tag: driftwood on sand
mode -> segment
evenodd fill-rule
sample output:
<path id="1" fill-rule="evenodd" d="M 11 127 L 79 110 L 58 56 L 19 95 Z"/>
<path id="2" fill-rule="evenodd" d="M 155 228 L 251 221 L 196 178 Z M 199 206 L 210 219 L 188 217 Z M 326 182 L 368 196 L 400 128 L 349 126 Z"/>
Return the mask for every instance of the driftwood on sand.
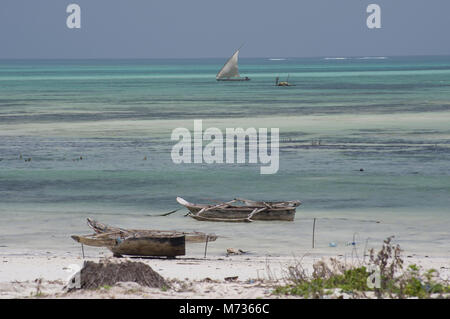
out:
<path id="1" fill-rule="evenodd" d="M 81 236 L 75 235 L 71 236 L 75 241 L 89 246 L 100 247 L 106 247 L 113 252 L 115 256 L 129 255 L 136 256 L 163 256 L 172 257 L 185 255 L 185 243 L 200 243 L 208 241 L 215 241 L 218 237 L 213 234 L 208 234 L 197 232 L 164 231 L 158 230 L 139 230 L 127 229 L 109 226 L 88 218 L 88 224 L 96 233 L 92 235 Z"/>
<path id="2" fill-rule="evenodd" d="M 293 221 L 295 216 L 296 208 L 302 203 L 299 201 L 270 202 L 259 201 L 255 201 L 237 198 L 233 200 L 213 205 L 201 204 L 194 204 L 187 201 L 177 196 L 177 202 L 187 208 L 191 212 L 187 215 L 197 220 L 204 221 L 229 222 L 251 222 L 254 220 L 276 220 Z"/>

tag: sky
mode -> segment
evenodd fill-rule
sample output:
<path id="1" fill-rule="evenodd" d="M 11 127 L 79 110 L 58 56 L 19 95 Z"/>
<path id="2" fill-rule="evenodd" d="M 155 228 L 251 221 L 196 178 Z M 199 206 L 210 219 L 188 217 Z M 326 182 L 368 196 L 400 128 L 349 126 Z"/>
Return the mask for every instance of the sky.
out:
<path id="1" fill-rule="evenodd" d="M 51 58 L 197 58 L 230 56 L 236 48 L 245 42 L 240 57 L 390 56 L 399 55 L 450 55 L 450 0 L 444 0 L 69 0 L 0 0 L 0 59 Z M 81 8 L 81 29 L 69 29 L 66 25 L 66 6 L 76 2 Z M 366 24 L 367 15 L 366 8 L 371 2 L 381 6 L 381 29 L 369 29 Z"/>

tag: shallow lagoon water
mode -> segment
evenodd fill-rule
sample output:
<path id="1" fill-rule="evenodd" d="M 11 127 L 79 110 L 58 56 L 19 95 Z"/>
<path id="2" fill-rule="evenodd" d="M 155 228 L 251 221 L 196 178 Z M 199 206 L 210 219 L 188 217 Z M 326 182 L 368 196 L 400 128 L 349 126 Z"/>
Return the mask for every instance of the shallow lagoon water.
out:
<path id="1" fill-rule="evenodd" d="M 274 60 L 264 59 L 240 59 L 241 74 L 251 77 L 253 81 L 242 83 L 217 83 L 213 77 L 224 61 L 215 59 L 187 60 L 0 61 L 0 244 L 3 250 L 79 250 L 69 236 L 76 233 L 90 233 L 83 218 L 90 217 L 123 227 L 211 231 L 223 236 L 208 248 L 209 253 L 221 255 L 229 247 L 237 247 L 258 254 L 300 255 L 311 250 L 312 220 L 316 217 L 316 250 L 343 252 L 356 235 L 359 248 L 377 246 L 388 236 L 394 235 L 403 248 L 412 253 L 449 256 L 450 186 L 450 57 L 389 57 L 385 59 L 365 59 L 327 60 L 322 58 Z M 280 129 L 280 169 L 276 175 L 259 175 L 260 164 L 190 164 L 174 165 L 169 152 L 175 142 L 170 140 L 171 131 L 177 127 L 193 128 L 193 119 L 203 119 L 203 127 L 275 127 Z M 198 203 L 210 199 L 226 200 L 236 197 L 271 200 L 301 199 L 295 222 L 237 224 L 203 223 L 187 218 L 182 211 L 166 217 L 147 217 L 177 208 L 176 195 Z M 286 78 L 287 74 L 296 87 L 281 88 L 273 86 L 275 77 Z M 188 250 L 198 254 L 204 248 L 200 245 Z M 338 243 L 336 248 L 329 247 L 330 242 Z"/>

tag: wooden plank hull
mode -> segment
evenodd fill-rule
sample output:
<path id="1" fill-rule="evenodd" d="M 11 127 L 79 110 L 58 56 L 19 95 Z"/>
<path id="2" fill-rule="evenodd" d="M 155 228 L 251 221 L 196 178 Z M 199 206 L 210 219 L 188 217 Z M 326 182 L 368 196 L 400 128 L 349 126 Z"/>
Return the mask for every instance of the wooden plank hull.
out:
<path id="1" fill-rule="evenodd" d="M 231 78 L 215 79 L 218 81 L 250 81 L 250 78 L 244 77 L 246 78 Z"/>
<path id="2" fill-rule="evenodd" d="M 203 219 L 198 217 L 198 220 L 216 219 L 220 219 L 224 220 L 229 219 L 230 221 L 234 220 L 238 220 L 242 221 L 246 219 L 252 212 L 254 208 L 252 207 L 244 208 L 218 208 L 205 211 L 201 213 L 201 217 L 206 217 Z M 291 208 L 269 209 L 259 214 L 255 215 L 250 219 L 255 220 L 274 221 L 275 220 L 292 221 L 294 220 L 296 211 L 295 207 Z M 198 213 L 202 208 L 198 207 L 188 206 L 188 210 L 192 213 L 191 217 L 195 218 L 194 215 Z"/>
<path id="3" fill-rule="evenodd" d="M 122 239 L 114 234 L 108 233 L 101 234 L 86 236 L 72 236 L 73 239 L 80 243 L 96 247 L 105 247 L 112 251 L 116 255 L 145 256 L 163 256 L 172 257 L 185 255 L 185 236 L 159 237 L 143 237 Z"/>
<path id="4" fill-rule="evenodd" d="M 117 245 L 108 248 L 115 254 L 137 256 L 163 256 L 172 257 L 185 255 L 185 236 L 180 236 L 178 237 L 172 237 L 152 238 L 148 237 L 138 238 L 130 238 L 125 240 Z"/>

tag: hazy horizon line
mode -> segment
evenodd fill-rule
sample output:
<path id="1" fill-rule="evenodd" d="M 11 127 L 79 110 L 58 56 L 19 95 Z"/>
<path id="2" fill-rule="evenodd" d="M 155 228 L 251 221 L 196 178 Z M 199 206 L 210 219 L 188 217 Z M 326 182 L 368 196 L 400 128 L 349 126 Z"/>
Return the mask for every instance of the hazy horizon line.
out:
<path id="1" fill-rule="evenodd" d="M 78 57 L 80 58 L 72 57 L 67 57 L 63 58 L 59 57 L 25 57 L 21 58 L 9 57 L 0 57 L 0 60 L 164 60 L 182 60 L 180 59 L 188 60 L 211 59 L 225 59 L 230 57 L 228 56 L 223 56 L 219 57 Z M 301 59 L 326 58 L 361 58 L 368 57 L 375 58 L 416 57 L 450 57 L 450 52 L 445 54 L 421 54 L 399 55 L 332 55 L 310 56 L 250 56 L 238 57 L 241 59 Z"/>

